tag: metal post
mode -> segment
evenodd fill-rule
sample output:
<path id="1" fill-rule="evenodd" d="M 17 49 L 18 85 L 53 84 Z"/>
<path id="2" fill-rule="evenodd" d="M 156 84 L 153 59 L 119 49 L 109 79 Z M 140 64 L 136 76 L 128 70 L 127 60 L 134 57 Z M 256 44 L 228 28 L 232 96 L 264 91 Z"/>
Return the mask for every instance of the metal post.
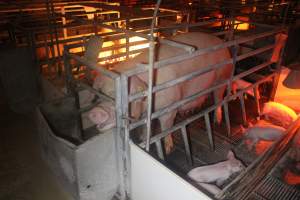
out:
<path id="1" fill-rule="evenodd" d="M 129 59 L 130 51 L 129 53 L 130 47 L 130 43 L 129 45 L 130 39 L 129 34 L 126 34 L 126 59 Z M 128 18 L 126 18 L 125 25 L 126 30 L 129 30 L 129 22 L 130 22 Z"/>
<path id="2" fill-rule="evenodd" d="M 286 41 L 285 42 L 282 48 L 280 53 L 280 57 L 276 64 L 276 75 L 273 80 L 273 85 L 272 90 L 270 96 L 270 100 L 273 101 L 275 97 L 276 92 L 278 85 L 280 75 L 282 66 L 281 67 L 282 57 L 284 52 Z"/>
<path id="3" fill-rule="evenodd" d="M 259 96 L 258 86 L 255 86 L 253 89 L 255 101 L 256 102 L 256 106 L 258 115 L 257 119 L 259 120 L 261 115 L 260 105 Z"/>
<path id="4" fill-rule="evenodd" d="M 210 145 L 210 150 L 213 151 L 214 151 L 215 147 L 214 148 L 214 143 L 212 134 L 212 130 L 209 117 L 209 114 L 206 112 L 204 116 L 205 117 L 205 121 L 207 132 Z"/>
<path id="5" fill-rule="evenodd" d="M 164 156 L 162 148 L 161 140 L 158 140 L 155 142 L 157 153 L 160 159 L 164 160 Z"/>
<path id="6" fill-rule="evenodd" d="M 128 118 L 129 120 L 129 109 L 128 104 L 129 106 L 128 95 L 128 91 L 129 93 L 128 86 L 128 79 L 125 75 L 121 75 L 121 85 L 119 89 L 121 89 L 122 90 L 117 90 L 116 93 L 121 93 L 122 102 L 122 126 L 124 127 L 123 144 L 123 151 L 122 160 L 123 164 L 124 190 L 124 194 L 126 198 L 130 197 L 131 191 L 131 186 L 130 171 L 131 173 L 130 154 L 129 142 L 130 140 L 129 123 Z"/>
<path id="7" fill-rule="evenodd" d="M 151 123 L 152 107 L 153 99 L 152 101 L 153 93 L 152 95 L 153 85 L 153 74 L 155 50 L 154 31 L 155 21 L 159 8 L 161 1 L 162 0 L 158 0 L 155 8 L 151 26 L 150 36 L 149 49 L 149 56 L 148 75 L 148 94 L 147 101 L 148 99 L 147 116 L 147 134 L 146 147 L 146 151 L 149 151 L 150 146 L 151 128 Z"/>
<path id="8" fill-rule="evenodd" d="M 64 27 L 67 23 L 66 20 L 65 12 L 65 8 L 63 5 L 61 8 L 61 12 L 63 16 L 62 19 L 62 23 Z M 65 26 L 63 29 L 63 33 L 65 40 L 68 36 L 67 35 L 67 29 Z"/>
<path id="9" fill-rule="evenodd" d="M 186 126 L 184 126 L 181 128 L 181 132 L 183 139 L 185 147 L 186 158 L 189 165 L 192 166 L 193 162 L 191 154 L 191 151 L 189 142 L 187 134 Z"/>
<path id="10" fill-rule="evenodd" d="M 123 127 L 125 127 L 126 123 L 122 118 L 122 112 L 123 114 L 122 105 L 122 87 L 121 78 L 119 77 L 115 79 L 115 80 L 116 102 L 115 100 L 116 116 L 116 131 L 114 135 L 115 136 L 115 140 L 117 159 L 117 163 L 118 171 L 121 173 L 119 174 L 120 180 L 120 184 L 119 191 L 121 199 L 122 200 L 126 200 L 127 197 L 125 183 L 126 185 L 126 174 L 125 170 L 128 170 L 129 166 L 127 166 L 126 158 L 128 157 L 129 152 L 126 152 L 128 146 L 125 146 L 125 134 L 126 134 Z"/>
<path id="11" fill-rule="evenodd" d="M 49 30 L 50 39 L 51 43 L 50 45 L 50 49 L 52 56 L 51 62 L 54 58 L 55 60 L 55 52 L 54 48 L 53 43 L 54 42 L 53 37 L 52 22 L 50 14 L 50 7 L 49 0 L 46 0 L 47 17 L 47 22 Z M 47 35 L 46 33 L 47 41 L 48 39 Z M 49 56 L 48 54 L 47 56 Z M 51 64 L 52 66 L 52 63 Z"/>
<path id="12" fill-rule="evenodd" d="M 59 43 L 59 39 L 57 29 L 56 21 L 56 17 L 54 7 L 53 0 L 50 0 L 51 12 L 51 19 L 53 27 L 55 39 L 57 52 L 58 58 L 58 74 L 61 75 L 62 75 L 62 72 L 61 57 Z"/>
<path id="13" fill-rule="evenodd" d="M 246 111 L 244 97 L 244 93 L 241 93 L 239 96 L 241 106 L 242 114 L 243 124 L 246 125 L 247 125 L 247 120 Z"/>

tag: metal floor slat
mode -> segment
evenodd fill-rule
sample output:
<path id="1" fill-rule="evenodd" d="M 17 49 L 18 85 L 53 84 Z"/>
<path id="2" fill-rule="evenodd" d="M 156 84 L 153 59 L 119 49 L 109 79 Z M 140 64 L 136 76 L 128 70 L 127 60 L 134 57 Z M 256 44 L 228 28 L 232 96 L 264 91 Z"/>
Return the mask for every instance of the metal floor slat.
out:
<path id="1" fill-rule="evenodd" d="M 300 198 L 300 191 L 295 188 L 294 186 L 290 186 L 271 176 L 267 176 L 261 183 L 256 191 L 254 191 L 250 198 L 250 199 L 261 200 L 299 200 Z"/>

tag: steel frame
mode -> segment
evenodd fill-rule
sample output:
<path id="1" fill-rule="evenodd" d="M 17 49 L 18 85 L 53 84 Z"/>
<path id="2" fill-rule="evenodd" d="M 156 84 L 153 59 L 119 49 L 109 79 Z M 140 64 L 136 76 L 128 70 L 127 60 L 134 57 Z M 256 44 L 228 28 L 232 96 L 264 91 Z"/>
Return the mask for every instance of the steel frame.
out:
<path id="1" fill-rule="evenodd" d="M 241 90 L 235 94 L 231 94 L 231 86 L 234 81 L 245 77 L 262 69 L 270 67 L 273 63 L 267 60 L 261 64 L 254 66 L 249 70 L 243 72 L 236 75 L 232 74 L 231 78 L 219 84 L 197 93 L 172 104 L 162 109 L 153 112 L 151 104 L 153 94 L 213 70 L 219 69 L 227 64 L 233 64 L 235 69 L 236 62 L 265 52 L 272 51 L 276 44 L 268 45 L 241 55 L 237 55 L 237 49 L 241 44 L 268 37 L 272 37 L 276 34 L 284 32 L 284 28 L 256 23 L 248 22 L 251 24 L 260 27 L 271 29 L 265 32 L 227 41 L 221 44 L 202 49 L 195 50 L 188 46 L 179 44 L 175 42 L 170 43 L 168 40 L 159 40 L 159 42 L 185 49 L 186 53 L 178 56 L 158 61 L 153 60 L 155 42 L 153 36 L 154 30 L 161 29 L 154 26 L 155 23 L 153 19 L 150 37 L 143 33 L 137 32 L 127 29 L 116 28 L 102 23 L 96 25 L 100 27 L 110 28 L 120 33 L 126 37 L 135 36 L 143 37 L 150 42 L 150 49 L 149 64 L 138 64 L 132 69 L 120 74 L 108 70 L 102 67 L 98 64 L 92 63 L 78 56 L 68 52 L 68 48 L 64 53 L 64 60 L 65 66 L 68 66 L 69 60 L 73 59 L 81 64 L 115 80 L 115 99 L 117 122 L 117 131 L 115 134 L 117 142 L 117 152 L 120 152 L 119 159 L 119 165 L 121 181 L 120 186 L 121 199 L 130 198 L 130 151 L 129 146 L 130 136 L 130 132 L 134 129 L 142 125 L 147 125 L 147 139 L 139 145 L 148 152 L 151 144 L 155 144 L 159 158 L 164 159 L 164 155 L 161 140 L 168 135 L 177 130 L 181 130 L 186 153 L 187 162 L 192 165 L 193 159 L 186 129 L 187 125 L 200 118 L 204 118 L 210 144 L 210 148 L 214 150 L 213 132 L 209 116 L 217 107 L 222 106 L 224 110 L 227 135 L 230 136 L 231 132 L 230 120 L 228 108 L 228 102 L 237 98 L 239 98 L 242 110 L 242 116 L 244 123 L 247 123 L 246 113 L 246 109 L 244 101 L 244 94 L 249 90 L 253 90 L 256 104 L 257 112 L 260 116 L 260 107 L 258 97 L 258 88 L 260 84 L 270 81 L 274 82 L 273 89 L 275 89 L 277 84 L 276 80 L 280 72 L 280 59 L 276 65 L 276 70 L 248 87 Z M 203 95 L 210 93 L 226 84 L 228 91 L 227 96 L 222 100 L 196 114 L 173 126 L 173 127 L 158 134 L 153 134 L 150 128 L 152 120 L 157 118 Z M 196 56 L 207 54 L 223 48 L 233 48 L 232 58 L 216 64 L 208 66 L 197 71 L 159 85 L 153 85 L 153 69 L 157 69 L 192 58 Z M 130 77 L 145 72 L 149 72 L 148 89 L 139 93 L 131 94 L 128 93 L 128 80 Z M 137 121 L 132 120 L 129 115 L 129 105 L 132 101 L 147 97 L 149 104 L 146 117 Z M 229 19 L 215 19 L 193 24 L 182 24 L 171 27 L 174 28 L 187 28 L 205 25 L 216 22 L 224 21 Z M 98 96 L 100 99 L 107 100 L 108 97 L 88 87 L 84 87 Z M 232 34 L 234 37 L 234 29 L 212 33 L 218 35 Z M 76 80 L 68 80 L 70 86 Z M 156 9 L 157 10 L 160 2 L 158 2 Z M 72 48 L 77 45 L 71 45 Z"/>
<path id="2" fill-rule="evenodd" d="M 224 61 L 184 76 L 174 80 L 169 81 L 159 85 L 148 85 L 153 89 L 133 94 L 128 94 L 128 78 L 140 73 L 146 72 L 150 69 L 156 69 L 167 66 L 176 62 L 180 62 L 193 57 L 210 53 L 223 48 L 237 47 L 241 44 L 267 37 L 273 36 L 278 33 L 282 33 L 285 29 L 281 28 L 277 28 L 272 26 L 273 30 L 251 36 L 228 41 L 221 44 L 203 49 L 198 49 L 193 52 L 189 51 L 185 54 L 167 59 L 154 62 L 148 62 L 151 64 L 139 64 L 134 68 L 121 74 L 117 74 L 104 68 L 99 65 L 92 63 L 77 56 L 65 51 L 65 64 L 71 58 L 90 68 L 95 70 L 115 80 L 116 98 L 117 133 L 118 144 L 122 151 L 119 162 L 120 171 L 122 179 L 121 189 L 122 198 L 130 197 L 130 160 L 129 151 L 130 131 L 146 123 L 148 127 L 151 127 L 151 121 L 181 106 L 188 102 L 192 101 L 198 97 L 211 92 L 225 85 L 229 88 L 233 82 L 255 72 L 268 67 L 274 63 L 267 61 L 237 75 L 232 77 L 228 80 L 174 103 L 160 110 L 153 111 L 149 112 L 152 108 L 148 108 L 148 113 L 147 118 L 140 119 L 139 121 L 131 121 L 129 114 L 129 103 L 147 96 L 150 100 L 154 93 L 188 80 L 200 75 L 219 68 L 229 63 L 234 64 L 238 61 L 265 52 L 273 50 L 276 44 L 266 46 L 241 55 L 233 54 L 233 58 Z M 230 135 L 230 119 L 228 111 L 228 102 L 238 97 L 242 107 L 242 115 L 245 124 L 247 122 L 246 115 L 246 110 L 243 95 L 249 90 L 253 90 L 255 95 L 255 100 L 257 104 L 257 110 L 260 114 L 260 107 L 257 95 L 258 86 L 263 83 L 272 80 L 279 75 L 279 70 L 280 64 L 277 64 L 277 70 L 269 75 L 260 80 L 248 87 L 241 90 L 233 95 L 228 94 L 223 100 L 214 105 L 203 110 L 199 113 L 175 125 L 171 128 L 151 137 L 151 129 L 148 128 L 147 140 L 141 143 L 140 146 L 148 151 L 151 144 L 155 144 L 160 158 L 164 160 L 164 156 L 161 144 L 161 140 L 168 135 L 177 130 L 181 130 L 182 135 L 185 147 L 187 160 L 190 165 L 193 161 L 187 135 L 186 126 L 197 119 L 204 117 L 210 143 L 212 149 L 214 149 L 213 133 L 209 116 L 217 107 L 221 106 L 224 108 L 225 118 L 228 135 Z M 124 30 L 125 33 L 130 36 L 141 36 L 141 33 L 136 33 L 132 31 Z M 209 22 L 201 22 L 201 23 L 189 25 L 185 24 L 181 27 L 202 25 Z M 103 94 L 100 95 L 96 92 L 88 88 L 92 92 L 93 92 L 101 98 Z M 178 45 L 178 48 L 186 48 L 181 45 Z M 211 23 L 218 20 L 210 20 Z M 143 37 L 149 39 L 146 35 Z M 176 43 L 171 44 L 176 46 Z"/>

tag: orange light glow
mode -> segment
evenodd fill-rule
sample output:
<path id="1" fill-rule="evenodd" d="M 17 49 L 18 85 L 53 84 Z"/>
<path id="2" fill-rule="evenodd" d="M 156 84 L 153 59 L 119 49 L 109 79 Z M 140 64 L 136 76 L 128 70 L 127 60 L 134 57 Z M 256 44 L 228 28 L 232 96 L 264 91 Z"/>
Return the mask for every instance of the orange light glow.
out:
<path id="1" fill-rule="evenodd" d="M 290 72 L 291 71 L 287 68 L 283 67 L 281 72 L 280 75 L 278 84 L 276 92 L 274 101 L 281 103 L 289 107 L 297 112 L 300 112 L 300 89 L 290 89 L 283 85 L 283 80 L 285 80 L 285 79 Z"/>
<path id="2" fill-rule="evenodd" d="M 272 141 L 266 141 L 262 140 L 260 141 L 256 144 L 255 151 L 256 155 L 260 155 L 266 151 L 273 143 Z"/>
<path id="3" fill-rule="evenodd" d="M 297 117 L 297 116 L 293 110 L 287 106 L 283 104 L 276 102 L 267 102 L 264 107 L 264 111 L 268 113 L 269 112 L 271 112 L 273 110 L 278 110 L 286 112 L 288 115 L 289 116 L 293 117 L 294 121 Z"/>
<path id="4" fill-rule="evenodd" d="M 237 18 L 236 16 L 236 19 L 234 23 L 236 24 L 238 25 L 235 25 L 235 29 L 240 30 L 248 30 L 249 28 L 249 23 L 247 23 L 249 20 L 249 18 L 247 17 L 242 16 L 238 16 Z M 240 24 L 238 24 L 236 23 L 242 23 Z M 244 23 L 241 22 L 246 22 Z"/>
<path id="5" fill-rule="evenodd" d="M 300 184 L 300 175 L 298 174 L 296 174 L 292 172 L 289 170 L 287 170 L 284 176 L 284 180 L 287 184 L 291 185 L 295 185 Z"/>
<path id="6" fill-rule="evenodd" d="M 99 55 L 99 58 L 103 58 L 108 57 L 115 54 L 124 53 L 126 52 L 126 48 L 121 48 L 119 49 L 101 52 Z M 99 62 L 101 63 L 98 63 L 103 65 L 105 64 L 118 62 L 126 60 L 126 56 L 121 56 L 123 57 L 114 58 Z M 132 51 L 146 48 L 150 45 L 147 43 L 144 44 L 134 45 L 135 46 L 131 45 L 129 47 L 129 51 Z M 140 41 L 145 41 L 146 39 L 136 36 L 129 38 L 129 43 L 137 42 Z M 103 43 L 103 47 L 107 47 L 115 45 L 114 44 L 114 42 L 110 41 Z M 126 43 L 126 39 L 120 39 L 118 42 L 118 44 L 124 44 Z M 137 54 L 132 54 L 128 56 L 131 58 L 132 58 L 138 55 L 140 53 L 135 53 Z"/>

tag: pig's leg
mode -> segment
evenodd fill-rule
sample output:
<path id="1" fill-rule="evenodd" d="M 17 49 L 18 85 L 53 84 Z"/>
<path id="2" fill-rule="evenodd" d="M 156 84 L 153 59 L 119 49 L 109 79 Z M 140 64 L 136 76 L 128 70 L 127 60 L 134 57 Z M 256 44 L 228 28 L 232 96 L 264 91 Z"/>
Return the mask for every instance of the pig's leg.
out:
<path id="1" fill-rule="evenodd" d="M 213 93 L 214 97 L 215 105 L 219 103 L 221 101 L 222 101 L 226 88 L 226 86 L 224 86 L 216 90 L 215 89 Z M 222 120 L 222 106 L 218 106 L 215 111 L 214 116 L 214 122 L 220 124 Z"/>
<path id="2" fill-rule="evenodd" d="M 167 130 L 173 126 L 176 115 L 176 111 L 173 111 L 159 118 L 160 123 L 161 127 L 161 131 Z M 171 134 L 170 134 L 164 138 L 164 142 L 165 150 L 166 154 L 169 154 L 172 150 L 174 143 L 173 145 L 173 140 Z"/>

